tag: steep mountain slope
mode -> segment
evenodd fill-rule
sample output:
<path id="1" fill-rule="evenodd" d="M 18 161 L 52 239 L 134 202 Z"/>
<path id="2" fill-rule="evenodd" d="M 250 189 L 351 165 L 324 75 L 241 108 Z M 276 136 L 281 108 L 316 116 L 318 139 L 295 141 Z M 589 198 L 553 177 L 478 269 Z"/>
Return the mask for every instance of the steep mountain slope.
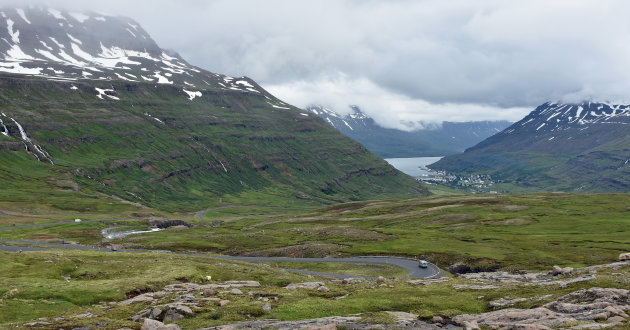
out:
<path id="1" fill-rule="evenodd" d="M 489 174 L 495 179 L 516 184 L 521 187 L 539 190 L 566 190 L 573 191 L 622 192 L 630 191 L 630 132 L 627 127 L 630 123 L 630 106 L 587 102 L 580 104 L 567 104 L 547 103 L 538 107 L 527 116 L 502 132 L 489 138 L 459 155 L 447 157 L 429 167 L 444 170 L 452 173 L 473 174 Z"/>
<path id="2" fill-rule="evenodd" d="M 177 56 L 167 54 L 132 20 L 95 14 L 78 14 L 38 8 L 1 10 L 0 30 L 0 83 L 0 183 L 4 188 L 0 193 L 2 201 L 29 202 L 48 202 L 47 197 L 61 191 L 85 198 L 95 198 L 101 193 L 167 210 L 193 210 L 215 205 L 220 201 L 282 205 L 313 204 L 388 196 L 408 196 L 425 194 L 426 190 L 357 143 L 342 135 L 317 117 L 280 101 L 247 77 L 235 78 L 211 73 L 190 65 Z"/>
<path id="3" fill-rule="evenodd" d="M 352 106 L 353 113 L 343 116 L 329 109 L 319 106 L 310 106 L 307 110 L 321 117 L 345 135 L 359 142 L 371 151 L 384 158 L 430 156 L 441 156 L 459 153 L 488 137 L 499 132 L 511 124 L 507 121 L 450 122 L 444 122 L 440 125 L 434 125 L 421 130 L 407 131 L 385 128 L 377 125 L 373 119 L 365 114 L 357 106 Z"/>

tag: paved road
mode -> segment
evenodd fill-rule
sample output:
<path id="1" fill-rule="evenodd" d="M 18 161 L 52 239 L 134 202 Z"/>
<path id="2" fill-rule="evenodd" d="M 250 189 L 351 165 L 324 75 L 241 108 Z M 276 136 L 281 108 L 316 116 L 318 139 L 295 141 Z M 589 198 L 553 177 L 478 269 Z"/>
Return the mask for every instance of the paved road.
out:
<path id="1" fill-rule="evenodd" d="M 244 261 L 259 262 L 332 262 L 357 263 L 364 263 L 387 264 L 393 265 L 407 270 L 411 273 L 405 277 L 418 278 L 431 278 L 440 277 L 442 274 L 439 268 L 435 265 L 429 263 L 428 268 L 419 268 L 417 260 L 397 257 L 369 256 L 342 258 L 297 258 L 275 257 L 254 257 L 232 256 L 217 256 L 216 258 Z M 287 269 L 289 270 L 307 274 L 321 275 L 346 278 L 351 276 L 347 275 L 315 272 L 291 269 Z M 371 278 L 366 276 L 353 276 L 356 277 Z"/>
<path id="2" fill-rule="evenodd" d="M 71 221 L 57 222 L 40 223 L 24 225 L 16 226 L 0 227 L 0 231 L 7 231 L 16 229 L 27 228 L 32 228 L 36 227 L 49 226 L 69 224 L 87 223 L 100 222 L 123 221 L 138 221 L 142 219 L 101 219 L 99 220 L 83 220 L 80 222 Z"/>
<path id="3" fill-rule="evenodd" d="M 255 262 L 334 262 L 357 263 L 365 263 L 388 264 L 400 267 L 409 271 L 411 273 L 406 277 L 415 278 L 433 278 L 443 276 L 441 271 L 435 264 L 429 264 L 427 268 L 419 268 L 417 260 L 395 257 L 374 256 L 341 258 L 298 258 L 276 257 L 255 257 L 233 256 L 211 256 L 203 254 L 179 253 L 179 254 L 222 259 Z M 31 245 L 36 247 L 22 247 L 6 245 L 0 245 L 0 251 L 47 251 L 63 249 L 72 249 L 89 250 L 105 252 L 124 252 L 133 253 L 156 252 L 171 252 L 169 251 L 131 250 L 112 251 L 111 249 L 72 244 L 51 243 L 21 240 L 0 239 L 0 242 L 25 245 Z M 73 221 L 48 223 L 35 224 L 0 228 L 0 232 L 15 229 L 58 225 L 76 223 Z M 351 276 L 341 274 L 326 273 L 284 268 L 287 270 L 304 274 L 318 275 L 345 278 Z M 105 219 L 103 220 L 85 220 L 81 222 L 117 221 L 124 220 L 130 221 L 138 219 Z M 367 276 L 352 276 L 353 277 L 372 278 Z"/>
<path id="4" fill-rule="evenodd" d="M 0 242 L 19 244 L 34 245 L 43 247 L 27 247 L 0 245 L 0 251 L 57 251 L 63 249 L 74 249 L 107 252 L 123 252 L 132 253 L 163 252 L 202 257 L 251 262 L 305 262 L 309 263 L 326 262 L 363 263 L 390 264 L 408 270 L 410 274 L 405 277 L 414 278 L 434 278 L 442 276 L 440 269 L 436 266 L 429 263 L 428 268 L 419 268 L 417 260 L 394 257 L 385 257 L 377 256 L 369 257 L 331 258 L 297 258 L 275 257 L 254 257 L 232 256 L 212 256 L 204 254 L 181 253 L 166 251 L 138 250 L 123 250 L 113 251 L 110 249 L 88 246 L 71 244 L 51 243 L 17 240 L 0 239 Z M 282 268 L 290 271 L 304 274 L 325 276 L 342 278 L 355 277 L 371 279 L 372 277 L 318 272 L 287 268 Z"/>

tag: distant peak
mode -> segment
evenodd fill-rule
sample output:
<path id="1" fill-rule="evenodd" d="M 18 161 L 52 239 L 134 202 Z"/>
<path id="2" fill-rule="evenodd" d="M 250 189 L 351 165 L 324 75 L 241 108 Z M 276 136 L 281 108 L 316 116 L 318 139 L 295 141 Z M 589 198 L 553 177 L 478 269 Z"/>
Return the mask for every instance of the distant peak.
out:
<path id="1" fill-rule="evenodd" d="M 353 111 L 352 113 L 346 116 L 347 117 L 354 119 L 366 119 L 370 118 L 369 116 L 362 112 L 360 108 L 359 107 L 355 105 L 351 105 L 350 107 Z"/>
<path id="2" fill-rule="evenodd" d="M 548 102 L 538 107 L 515 125 L 525 128 L 534 130 L 539 134 L 543 132 L 550 131 L 554 132 L 568 129 L 575 126 L 586 127 L 590 125 L 626 123 L 630 115 L 630 105 L 624 105 L 601 102 L 586 101 L 579 103 Z M 504 132 L 510 134 L 516 130 L 510 129 Z"/>
<path id="3" fill-rule="evenodd" d="M 366 119 L 370 119 L 371 117 L 362 112 L 358 106 L 354 105 L 349 105 L 349 107 L 352 111 L 351 113 L 343 115 L 335 111 L 318 104 L 313 104 L 306 107 L 306 110 L 313 113 L 317 115 L 325 115 L 336 118 L 361 120 Z"/>

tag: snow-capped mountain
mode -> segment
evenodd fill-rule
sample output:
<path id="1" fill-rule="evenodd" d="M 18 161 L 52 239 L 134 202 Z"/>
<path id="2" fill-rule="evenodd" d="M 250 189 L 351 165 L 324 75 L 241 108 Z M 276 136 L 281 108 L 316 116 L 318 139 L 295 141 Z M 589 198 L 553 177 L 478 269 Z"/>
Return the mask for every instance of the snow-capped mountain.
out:
<path id="1" fill-rule="evenodd" d="M 502 145 L 509 141 L 515 147 L 544 151 L 551 150 L 559 147 L 558 151 L 570 152 L 583 150 L 589 147 L 596 147 L 608 138 L 615 139 L 625 134 L 627 125 L 630 124 L 630 105 L 618 105 L 606 103 L 586 102 L 579 104 L 566 104 L 549 102 L 538 107 L 525 117 L 496 136 L 472 148 L 472 150 L 490 145 L 500 141 Z M 552 141 L 555 143 L 546 143 Z"/>
<path id="2" fill-rule="evenodd" d="M 596 124 L 622 124 L 630 122 L 630 105 L 617 105 L 605 103 L 599 103 L 588 102 L 580 104 L 569 104 L 545 103 L 537 108 L 522 120 L 518 122 L 515 126 L 519 126 L 525 129 L 534 129 L 541 132 L 549 131 L 561 131 L 581 126 L 585 127 Z M 514 132 L 517 127 L 506 130 L 506 135 Z"/>
<path id="3" fill-rule="evenodd" d="M 187 87 L 191 98 L 196 94 L 195 88 L 208 88 L 230 90 L 241 90 L 247 92 L 262 92 L 261 88 L 248 78 L 235 78 L 214 74 L 190 65 L 178 55 L 170 53 L 160 48 L 142 27 L 132 19 L 95 13 L 77 13 L 39 7 L 24 8 L 5 8 L 1 10 L 0 29 L 0 72 L 26 75 L 61 80 L 91 79 L 96 80 L 119 80 L 133 82 L 152 82 L 158 84 L 175 84 Z"/>
<path id="4" fill-rule="evenodd" d="M 497 178 L 519 183 L 536 189 L 555 190 L 630 191 L 630 129 L 630 105 L 590 102 L 575 104 L 566 104 L 549 102 L 538 107 L 524 118 L 501 132 L 468 149 L 465 153 L 444 158 L 430 167 L 457 173 L 477 173 L 490 174 Z"/>
<path id="5" fill-rule="evenodd" d="M 363 113 L 361 111 L 358 107 L 352 105 L 353 113 L 343 116 L 327 108 L 320 106 L 311 106 L 306 108 L 310 112 L 321 117 L 334 127 L 339 129 L 346 128 L 350 130 L 354 130 L 354 127 L 367 127 L 369 122 L 371 118 Z"/>
<path id="6" fill-rule="evenodd" d="M 320 106 L 309 106 L 306 110 L 317 115 L 344 134 L 356 140 L 378 155 L 385 158 L 402 157 L 433 156 L 440 156 L 458 153 L 490 136 L 499 132 L 512 123 L 505 121 L 485 121 L 456 123 L 452 122 L 444 122 L 440 124 L 423 124 L 423 129 L 411 131 L 406 131 L 381 127 L 370 117 L 364 113 L 356 106 L 351 106 L 352 112 L 347 115 L 341 115 L 330 109 Z"/>
<path id="7" fill-rule="evenodd" d="M 426 195 L 426 189 L 357 143 L 344 136 L 316 116 L 278 100 L 247 77 L 235 78 L 209 72 L 191 65 L 174 53 L 161 49 L 139 25 L 131 19 L 92 13 L 77 13 L 32 7 L 25 9 L 0 9 L 0 183 L 6 196 L 11 196 L 11 201 L 29 204 L 34 200 L 56 206 L 75 199 L 87 202 L 68 203 L 79 212 L 92 207 L 95 194 L 114 196 L 159 209 L 175 211 L 202 209 L 222 198 L 240 203 L 274 192 L 282 192 L 269 199 L 269 203 L 316 205 L 322 203 L 373 198 L 387 195 L 401 197 Z"/>

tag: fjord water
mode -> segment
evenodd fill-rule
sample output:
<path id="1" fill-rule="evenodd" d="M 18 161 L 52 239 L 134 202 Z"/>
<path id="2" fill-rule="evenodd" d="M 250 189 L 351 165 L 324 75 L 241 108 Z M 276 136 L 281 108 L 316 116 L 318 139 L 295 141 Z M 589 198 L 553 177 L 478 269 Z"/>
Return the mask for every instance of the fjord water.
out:
<path id="1" fill-rule="evenodd" d="M 434 163 L 438 161 L 443 157 L 423 157 L 401 158 L 389 158 L 385 159 L 388 163 L 404 173 L 414 177 L 418 177 L 428 173 L 426 166 Z"/>

